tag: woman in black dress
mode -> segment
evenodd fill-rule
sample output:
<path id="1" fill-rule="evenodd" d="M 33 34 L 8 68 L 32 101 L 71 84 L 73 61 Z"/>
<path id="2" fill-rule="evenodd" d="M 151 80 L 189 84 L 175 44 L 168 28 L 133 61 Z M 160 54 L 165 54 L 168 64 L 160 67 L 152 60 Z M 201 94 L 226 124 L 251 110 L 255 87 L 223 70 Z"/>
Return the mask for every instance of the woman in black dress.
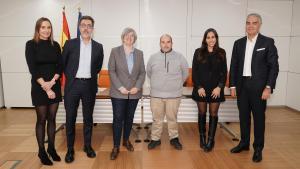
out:
<path id="1" fill-rule="evenodd" d="M 45 134 L 45 126 L 47 122 L 48 147 L 47 151 L 52 159 L 55 161 L 59 161 L 61 160 L 55 149 L 55 134 L 56 124 L 55 120 L 58 107 L 60 101 L 62 101 L 60 81 L 60 76 L 62 72 L 62 63 L 61 50 L 59 44 L 53 40 L 53 34 L 52 25 L 49 19 L 45 18 L 39 18 L 36 23 L 34 37 L 26 43 L 26 49 L 25 53 L 28 66 L 30 72 L 32 76 L 31 82 L 32 84 L 31 92 L 32 102 L 35 107 L 36 112 L 37 116 L 36 129 L 36 136 L 39 148 L 38 155 L 41 161 L 45 165 L 51 165 L 53 164 L 45 150 L 44 144 Z"/>
<path id="2" fill-rule="evenodd" d="M 200 138 L 200 147 L 204 149 L 205 152 L 208 152 L 212 150 L 214 146 L 214 138 L 218 121 L 218 110 L 221 102 L 225 101 L 224 93 L 224 89 L 227 75 L 227 70 L 226 55 L 225 50 L 219 47 L 218 35 L 215 29 L 209 28 L 204 34 L 201 47 L 195 50 L 193 59 L 192 72 L 192 78 L 194 86 L 193 90 L 192 97 L 196 102 L 198 107 L 198 123 Z M 206 121 L 207 103 L 209 106 L 209 124 L 208 139 L 206 143 Z"/>

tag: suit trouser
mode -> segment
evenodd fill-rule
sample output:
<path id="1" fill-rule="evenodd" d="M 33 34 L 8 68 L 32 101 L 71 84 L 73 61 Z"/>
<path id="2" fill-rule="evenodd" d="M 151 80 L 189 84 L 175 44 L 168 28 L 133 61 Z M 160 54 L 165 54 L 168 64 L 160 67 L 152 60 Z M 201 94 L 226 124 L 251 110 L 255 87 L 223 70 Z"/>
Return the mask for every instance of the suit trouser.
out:
<path id="1" fill-rule="evenodd" d="M 237 98 L 239 113 L 240 122 L 241 142 L 243 144 L 248 145 L 250 144 L 251 116 L 251 112 L 252 112 L 254 124 L 254 139 L 253 148 L 262 150 L 264 146 L 265 121 L 266 100 L 262 100 L 261 98 L 263 91 L 265 87 L 265 84 L 259 82 L 253 79 L 249 78 L 243 78 L 242 83 L 241 89 L 239 93 Z"/>
<path id="2" fill-rule="evenodd" d="M 95 102 L 96 93 L 93 93 L 91 89 L 91 80 L 83 80 L 75 79 L 72 85 L 72 87 L 64 97 L 64 103 L 66 111 L 66 127 L 67 143 L 67 147 L 69 148 L 73 148 L 75 139 L 75 127 L 78 107 L 81 99 L 82 103 L 83 122 L 84 144 L 86 146 L 91 146 L 91 142 L 93 123 L 93 113 Z"/>
<path id="3" fill-rule="evenodd" d="M 180 104 L 181 98 L 177 98 L 167 99 L 151 97 L 150 101 L 150 105 L 153 116 L 153 120 L 151 132 L 151 139 L 156 141 L 160 139 L 162 133 L 163 127 L 163 123 L 166 115 L 168 126 L 169 139 L 177 138 L 178 136 L 178 126 L 177 119 L 178 109 Z"/>

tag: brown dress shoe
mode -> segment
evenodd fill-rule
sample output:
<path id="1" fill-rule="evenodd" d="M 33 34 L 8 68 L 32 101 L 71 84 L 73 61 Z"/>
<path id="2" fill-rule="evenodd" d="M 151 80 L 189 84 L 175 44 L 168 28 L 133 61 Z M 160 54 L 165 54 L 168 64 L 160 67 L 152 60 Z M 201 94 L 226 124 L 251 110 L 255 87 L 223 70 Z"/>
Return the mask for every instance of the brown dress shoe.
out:
<path id="1" fill-rule="evenodd" d="M 112 150 L 111 155 L 111 160 L 115 160 L 117 157 L 119 153 L 119 148 L 118 147 L 114 147 Z"/>
<path id="2" fill-rule="evenodd" d="M 127 150 L 130 151 L 134 151 L 134 147 L 133 146 L 129 140 L 125 141 L 123 141 L 123 146 L 126 147 Z"/>

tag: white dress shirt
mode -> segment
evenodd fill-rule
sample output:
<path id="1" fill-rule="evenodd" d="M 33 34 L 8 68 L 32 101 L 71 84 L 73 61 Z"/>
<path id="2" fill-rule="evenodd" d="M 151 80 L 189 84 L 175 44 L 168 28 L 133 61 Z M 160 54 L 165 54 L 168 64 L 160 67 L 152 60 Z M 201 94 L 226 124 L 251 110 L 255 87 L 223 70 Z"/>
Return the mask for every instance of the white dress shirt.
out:
<path id="1" fill-rule="evenodd" d="M 88 44 L 85 44 L 81 36 L 80 38 L 80 55 L 78 71 L 77 70 L 76 78 L 91 78 L 91 54 L 92 50 L 91 39 Z"/>
<path id="2" fill-rule="evenodd" d="M 243 71 L 243 76 L 252 76 L 251 67 L 252 57 L 254 48 L 257 38 L 258 34 L 251 40 L 247 37 L 246 47 L 245 54 L 244 64 Z"/>

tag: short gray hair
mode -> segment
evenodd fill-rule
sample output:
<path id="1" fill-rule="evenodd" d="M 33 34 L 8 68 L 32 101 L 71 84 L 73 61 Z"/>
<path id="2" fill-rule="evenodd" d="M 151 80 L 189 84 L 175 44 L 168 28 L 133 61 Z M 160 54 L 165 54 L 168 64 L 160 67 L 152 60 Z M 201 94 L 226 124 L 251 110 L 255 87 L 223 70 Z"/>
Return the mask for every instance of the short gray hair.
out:
<path id="1" fill-rule="evenodd" d="M 128 27 L 124 29 L 121 35 L 121 39 L 123 44 L 124 37 L 128 34 L 132 32 L 134 36 L 134 42 L 132 43 L 135 43 L 137 39 L 137 35 L 135 30 L 132 28 Z"/>
<path id="2" fill-rule="evenodd" d="M 168 37 L 171 41 L 172 44 L 173 42 L 171 35 L 167 34 L 163 34 L 160 38 L 160 43 L 163 37 Z"/>
<path id="3" fill-rule="evenodd" d="M 258 19 L 261 25 L 262 23 L 262 18 L 260 14 L 256 13 L 251 13 L 247 15 L 247 19 L 251 16 L 253 16 L 257 18 L 258 18 Z"/>

